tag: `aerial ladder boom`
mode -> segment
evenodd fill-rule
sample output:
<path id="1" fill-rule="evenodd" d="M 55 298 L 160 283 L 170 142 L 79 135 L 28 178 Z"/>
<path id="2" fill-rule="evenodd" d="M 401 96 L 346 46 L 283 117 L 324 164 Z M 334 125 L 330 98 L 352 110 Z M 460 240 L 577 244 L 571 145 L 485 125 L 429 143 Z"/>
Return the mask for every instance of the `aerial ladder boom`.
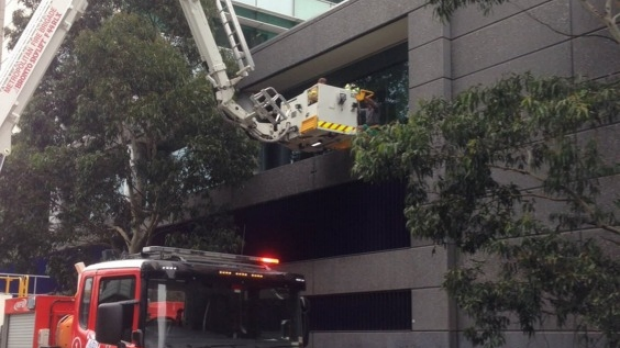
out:
<path id="1" fill-rule="evenodd" d="M 54 56 L 74 22 L 83 13 L 87 6 L 87 0 L 43 0 L 37 8 L 9 58 L 0 71 L 0 170 L 5 159 L 11 152 L 11 135 L 25 107 L 44 75 Z"/>
<path id="2" fill-rule="evenodd" d="M 264 142 L 277 142 L 293 150 L 308 152 L 320 151 L 326 148 L 341 149 L 349 147 L 351 138 L 357 132 L 357 113 L 361 102 L 368 91 L 360 90 L 348 90 L 324 84 L 318 84 L 310 87 L 297 97 L 287 100 L 273 88 L 267 87 L 250 96 L 253 110 L 246 110 L 235 101 L 236 84 L 254 70 L 254 64 L 232 4 L 232 0 L 215 0 L 224 31 L 228 39 L 231 52 L 238 65 L 238 70 L 233 78 L 229 78 L 220 49 L 209 26 L 203 9 L 199 0 L 179 0 L 202 58 L 209 68 L 209 79 L 216 90 L 216 97 L 226 119 L 238 125 L 254 138 Z"/>
<path id="3" fill-rule="evenodd" d="M 327 148 L 346 148 L 351 137 L 355 133 L 358 102 L 362 100 L 357 92 L 326 85 L 315 85 L 288 101 L 271 87 L 265 88 L 248 97 L 252 104 L 252 110 L 246 110 L 235 100 L 236 84 L 254 70 L 254 64 L 231 0 L 214 0 L 229 44 L 229 50 L 238 66 L 237 72 L 230 78 L 220 49 L 209 26 L 205 13 L 199 0 L 179 0 L 202 59 L 208 65 L 208 78 L 214 87 L 219 106 L 225 118 L 243 129 L 253 138 L 263 142 L 276 142 L 295 150 L 312 152 Z M 11 136 L 28 101 L 34 92 L 75 20 L 79 18 L 88 5 L 87 0 L 42 0 L 8 60 L 0 71 L 0 170 L 5 159 L 11 152 Z"/>
<path id="4" fill-rule="evenodd" d="M 254 106 L 252 111 L 247 111 L 234 100 L 236 90 L 235 85 L 250 72 L 254 70 L 254 64 L 232 4 L 231 0 L 215 1 L 222 24 L 228 40 L 230 50 L 238 65 L 238 70 L 232 80 L 228 75 L 222 54 L 209 25 L 203 8 L 199 0 L 179 0 L 202 59 L 207 64 L 209 71 L 209 79 L 216 90 L 216 98 L 226 119 L 238 125 L 254 138 L 264 142 L 274 142 L 279 141 L 289 132 L 290 126 L 286 115 L 280 108 L 281 104 L 286 104 L 286 100 L 271 88 L 264 89 L 250 97 Z"/>

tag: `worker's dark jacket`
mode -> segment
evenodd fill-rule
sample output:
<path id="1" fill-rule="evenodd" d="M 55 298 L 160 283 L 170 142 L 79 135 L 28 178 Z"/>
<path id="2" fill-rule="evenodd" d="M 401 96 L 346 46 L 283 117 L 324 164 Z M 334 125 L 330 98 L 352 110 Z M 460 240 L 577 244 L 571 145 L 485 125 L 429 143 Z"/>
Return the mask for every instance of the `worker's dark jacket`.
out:
<path id="1" fill-rule="evenodd" d="M 358 125 L 363 125 L 365 124 L 369 126 L 378 125 L 380 124 L 380 114 L 378 105 L 375 107 L 367 103 L 365 107 L 359 107 L 358 112 L 357 119 Z"/>

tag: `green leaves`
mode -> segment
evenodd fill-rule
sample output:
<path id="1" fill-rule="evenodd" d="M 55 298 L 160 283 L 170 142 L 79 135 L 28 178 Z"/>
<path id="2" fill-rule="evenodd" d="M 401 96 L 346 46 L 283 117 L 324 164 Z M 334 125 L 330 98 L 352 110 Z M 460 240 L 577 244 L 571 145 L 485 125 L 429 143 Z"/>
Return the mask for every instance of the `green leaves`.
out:
<path id="1" fill-rule="evenodd" d="M 476 325 L 465 333 L 475 344 L 498 348 L 504 343 L 502 333 L 511 322 L 517 322 L 523 331 L 532 334 L 550 315 L 564 325 L 569 317 L 580 317 L 582 330 L 601 330 L 612 343 L 609 347 L 618 347 L 618 306 L 607 299 L 616 298 L 620 283 L 619 262 L 601 251 L 599 239 L 575 239 L 571 231 L 596 228 L 617 237 L 620 233 L 617 208 L 601 201 L 601 178 L 619 173 L 613 149 L 602 148 L 597 133 L 620 116 L 620 92 L 619 85 L 559 78 L 537 78 L 527 74 L 511 76 L 490 87 L 473 87 L 449 101 L 438 99 L 423 102 L 406 124 L 392 124 L 379 128 L 374 136 L 358 135 L 353 148 L 356 159 L 353 173 L 366 181 L 389 180 L 404 180 L 408 183 L 405 213 L 408 228 L 413 236 L 432 240 L 439 245 L 453 245 L 465 258 L 485 256 L 488 262 L 472 267 L 464 265 L 447 273 L 445 287 L 464 311 L 474 319 Z M 589 304 L 603 304 L 608 310 Z"/>
<path id="2" fill-rule="evenodd" d="M 242 252 L 242 247 L 243 241 L 238 232 L 234 226 L 234 221 L 228 216 L 215 214 L 208 217 L 196 221 L 189 226 L 185 231 L 181 230 L 174 231 L 166 235 L 164 243 L 168 246 L 219 252 L 236 253 Z"/>

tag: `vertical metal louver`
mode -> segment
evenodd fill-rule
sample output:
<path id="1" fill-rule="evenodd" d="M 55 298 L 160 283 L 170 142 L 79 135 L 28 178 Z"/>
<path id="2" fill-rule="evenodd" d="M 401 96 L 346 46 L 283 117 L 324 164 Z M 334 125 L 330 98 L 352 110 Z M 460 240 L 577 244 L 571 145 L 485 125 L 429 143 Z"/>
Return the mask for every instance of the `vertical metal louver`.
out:
<path id="1" fill-rule="evenodd" d="M 32 348 L 34 337 L 35 317 L 35 313 L 29 314 L 14 314 L 9 316 L 9 323 L 7 345 L 8 348 Z"/>

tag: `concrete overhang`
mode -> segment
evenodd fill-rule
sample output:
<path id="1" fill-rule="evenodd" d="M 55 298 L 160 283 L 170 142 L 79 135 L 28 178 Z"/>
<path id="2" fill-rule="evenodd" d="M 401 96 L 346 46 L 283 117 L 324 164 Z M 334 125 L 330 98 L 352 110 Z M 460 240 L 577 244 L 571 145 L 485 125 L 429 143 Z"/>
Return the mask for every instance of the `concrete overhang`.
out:
<path id="1" fill-rule="evenodd" d="M 211 201 L 216 205 L 226 207 L 226 209 L 233 210 L 241 209 L 323 189 L 339 185 L 356 180 L 350 173 L 353 166 L 353 158 L 349 151 L 335 151 L 323 155 L 310 158 L 284 166 L 278 167 L 258 174 L 251 178 L 245 183 L 235 187 L 225 187 L 210 191 Z"/>
<path id="2" fill-rule="evenodd" d="M 328 74 L 333 71 L 338 70 L 403 42 L 407 40 L 407 21 L 403 19 L 389 24 L 377 30 L 355 39 L 331 50 L 310 58 L 296 65 L 274 73 L 261 80 L 251 82 L 240 87 L 244 91 L 257 91 L 266 87 L 272 87 L 279 91 L 284 91 L 295 88 L 301 85 L 308 85 L 308 81 L 313 81 L 319 76 Z"/>
<path id="3" fill-rule="evenodd" d="M 378 6 L 383 5 L 380 11 L 369 8 L 360 1 L 350 1 L 329 11 L 318 17 L 303 23 L 252 49 L 256 70 L 243 80 L 238 87 L 243 92 L 251 93 L 267 87 L 272 87 L 281 92 L 307 86 L 319 77 L 341 69 L 408 40 L 408 32 L 407 7 L 415 7 L 416 1 L 395 0 L 388 2 L 370 3 Z"/>
<path id="4" fill-rule="evenodd" d="M 239 17 L 239 22 L 241 25 L 269 32 L 279 34 L 286 32 L 289 28 L 282 27 L 275 25 L 270 24 L 255 20 Z"/>

